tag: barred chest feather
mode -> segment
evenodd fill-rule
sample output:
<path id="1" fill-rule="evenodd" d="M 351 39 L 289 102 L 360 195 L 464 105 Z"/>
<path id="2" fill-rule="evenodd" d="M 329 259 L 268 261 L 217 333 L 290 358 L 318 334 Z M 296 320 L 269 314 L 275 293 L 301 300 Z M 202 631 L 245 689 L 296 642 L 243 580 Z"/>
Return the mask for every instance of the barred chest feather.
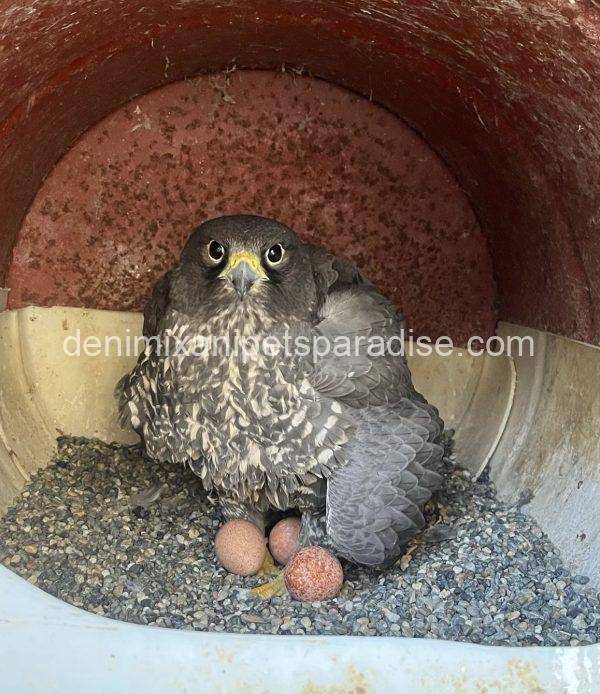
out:
<path id="1" fill-rule="evenodd" d="M 151 344 L 128 383 L 128 405 L 133 425 L 138 421 L 148 454 L 154 458 L 189 464 L 207 490 L 261 510 L 271 507 L 285 509 L 295 505 L 298 494 L 344 462 L 344 449 L 352 422 L 339 403 L 319 395 L 310 384 L 310 363 L 291 351 L 264 349 L 257 343 L 277 330 L 278 334 L 290 327 L 274 323 L 249 305 L 241 304 L 234 308 L 229 308 L 205 322 L 196 321 L 174 311 L 170 312 L 166 336 L 175 338 L 188 347 L 197 345 L 196 353 L 162 357 Z"/>

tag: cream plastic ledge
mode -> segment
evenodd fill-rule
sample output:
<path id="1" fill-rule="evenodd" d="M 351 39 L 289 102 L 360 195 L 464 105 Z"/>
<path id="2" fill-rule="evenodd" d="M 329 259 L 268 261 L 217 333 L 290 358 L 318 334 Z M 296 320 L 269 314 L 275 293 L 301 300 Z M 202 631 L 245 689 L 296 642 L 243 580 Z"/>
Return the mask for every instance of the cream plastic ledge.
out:
<path id="1" fill-rule="evenodd" d="M 84 612 L 48 595 L 0 566 L 0 675 L 3 691 L 20 692 L 189 691 L 398 692 L 503 692 L 558 691 L 585 694 L 598 691 L 600 684 L 600 646 L 569 648 L 518 648 L 490 647 L 428 640 L 376 637 L 315 637 L 261 636 L 187 632 L 134 625 L 111 620 Z M 0 510 L 11 502 L 36 469 L 50 462 L 57 436 L 64 433 L 133 442 L 134 434 L 117 429 L 112 392 L 117 379 L 131 367 L 135 357 L 68 357 L 63 348 L 65 338 L 113 335 L 138 335 L 142 319 L 136 314 L 58 308 L 32 309 L 0 312 Z M 543 375 L 516 362 L 516 375 L 525 374 L 515 390 L 515 364 L 505 357 L 472 358 L 455 351 L 450 357 L 409 358 L 416 385 L 439 406 L 449 426 L 456 428 L 456 457 L 476 475 L 490 458 L 493 473 L 501 480 L 502 462 L 513 437 L 514 453 L 507 465 L 518 465 L 519 452 L 540 426 Z M 578 374 L 586 379 L 597 372 L 599 351 L 579 357 L 561 380 L 556 378 L 561 359 L 569 361 L 570 341 L 540 335 L 542 343 L 560 341 L 553 347 L 554 363 L 544 350 L 542 372 L 555 378 L 544 387 L 558 399 L 583 362 L 588 366 Z M 591 383 L 574 382 L 588 394 L 582 403 L 598 416 Z M 594 452 L 584 431 L 578 455 Z M 584 469 L 597 480 L 597 457 Z M 516 326 L 501 327 L 511 334 Z"/>
<path id="2" fill-rule="evenodd" d="M 499 337 L 530 337 L 534 346 L 534 354 L 514 358 L 517 380 L 517 386 L 511 412 L 489 464 L 490 474 L 502 499 L 521 505 L 524 511 L 534 517 L 556 546 L 572 571 L 590 577 L 593 586 L 600 589 L 600 349 L 561 337 L 509 324 L 500 324 Z"/>

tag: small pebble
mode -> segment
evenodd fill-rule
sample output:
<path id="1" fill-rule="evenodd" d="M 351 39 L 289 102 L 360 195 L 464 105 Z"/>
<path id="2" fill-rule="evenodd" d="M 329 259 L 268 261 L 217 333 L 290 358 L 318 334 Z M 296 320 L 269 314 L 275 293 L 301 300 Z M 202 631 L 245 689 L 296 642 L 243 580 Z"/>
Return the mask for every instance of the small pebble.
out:
<path id="1" fill-rule="evenodd" d="M 125 446 L 78 438 L 61 437 L 53 465 L 37 471 L 19 498 L 0 520 L 0 562 L 36 586 L 69 603 L 113 619 L 177 629 L 240 633 L 374 635 L 435 638 L 493 645 L 583 646 L 600 642 L 600 595 L 585 576 L 570 574 L 555 549 L 533 519 L 500 502 L 486 473 L 476 481 L 450 465 L 445 470 L 445 487 L 426 508 L 427 523 L 434 524 L 443 508 L 444 522 L 457 530 L 455 539 L 417 547 L 403 570 L 398 564 L 381 572 L 345 564 L 345 581 L 339 597 L 324 603 L 305 603 L 287 596 L 260 602 L 250 589 L 266 579 L 229 574 L 218 562 L 214 550 L 214 538 L 224 519 L 206 496 L 197 477 L 185 466 L 167 465 L 143 457 L 138 446 Z M 141 514 L 127 504 L 130 495 L 157 484 L 165 484 L 164 495 Z"/>

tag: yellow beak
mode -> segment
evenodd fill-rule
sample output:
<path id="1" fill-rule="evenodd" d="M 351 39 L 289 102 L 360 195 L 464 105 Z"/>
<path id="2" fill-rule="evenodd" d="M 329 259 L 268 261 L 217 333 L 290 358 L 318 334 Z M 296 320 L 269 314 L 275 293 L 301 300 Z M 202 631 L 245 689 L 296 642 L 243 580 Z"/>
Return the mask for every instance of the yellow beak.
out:
<path id="1" fill-rule="evenodd" d="M 247 251 L 243 251 L 232 254 L 226 267 L 223 271 L 220 276 L 225 277 L 231 280 L 231 281 L 242 298 L 257 279 L 266 279 L 267 276 L 258 257 L 254 254 Z"/>

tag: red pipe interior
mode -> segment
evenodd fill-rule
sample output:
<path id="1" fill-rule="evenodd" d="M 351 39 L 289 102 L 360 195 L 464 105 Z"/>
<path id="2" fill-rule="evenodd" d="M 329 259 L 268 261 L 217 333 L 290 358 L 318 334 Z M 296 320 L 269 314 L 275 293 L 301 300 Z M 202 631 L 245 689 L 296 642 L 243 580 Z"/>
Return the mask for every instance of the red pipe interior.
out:
<path id="1" fill-rule="evenodd" d="M 334 251 L 355 261 L 405 312 L 410 325 L 420 333 L 449 335 L 458 340 L 493 331 L 495 320 L 492 269 L 486 242 L 466 198 L 442 162 L 412 130 L 390 112 L 332 84 L 285 72 L 247 71 L 203 76 L 164 87 L 132 101 L 88 131 L 56 166 L 42 186 L 23 223 L 9 269 L 10 306 L 58 304 L 139 311 L 158 277 L 173 263 L 189 233 L 201 220 L 223 214 L 250 213 L 271 216 L 288 223 L 307 239 L 327 244 Z"/>
<path id="2" fill-rule="evenodd" d="M 72 249 L 69 225 L 33 225 L 40 209 L 34 206 L 24 226 L 25 215 L 43 181 L 82 133 L 133 97 L 169 82 L 235 65 L 240 68 L 302 67 L 313 75 L 351 89 L 403 118 L 443 160 L 466 194 L 486 240 L 497 286 L 500 318 L 600 344 L 600 208 L 598 203 L 600 135 L 600 15 L 594 2 L 490 0 L 378 2 L 285 0 L 174 3 L 157 0 L 35 1 L 0 0 L 0 280 L 14 284 L 13 306 L 31 300 L 43 303 L 90 301 L 79 289 L 69 295 L 72 279 L 51 248 Z M 490 327 L 492 288 L 487 250 L 471 221 L 469 243 L 462 249 L 457 233 L 459 216 L 446 216 L 449 236 L 426 256 L 408 253 L 410 263 L 402 264 L 410 226 L 393 234 L 392 222 L 378 222 L 373 238 L 361 246 L 373 205 L 357 231 L 344 221 L 328 224 L 322 236 L 375 266 L 376 251 L 384 245 L 412 288 L 397 287 L 399 303 L 406 293 L 417 328 L 437 333 L 452 323 L 456 332 Z M 309 236 L 318 237 L 319 215 L 311 221 L 305 203 L 278 207 L 260 188 L 265 209 L 297 214 L 292 221 Z M 25 248 L 34 264 L 52 264 L 56 276 L 45 295 L 36 283 L 33 265 L 29 291 L 20 279 Z M 142 264 L 167 261 L 182 239 L 178 220 L 172 246 L 155 255 L 152 241 Z M 81 248 L 78 271 L 91 276 L 98 264 L 92 251 Z M 100 224 L 101 245 L 119 238 L 118 228 Z M 114 295 L 114 308 L 124 307 L 128 283 Z M 405 273 L 423 257 L 428 258 L 414 276 Z M 455 288 L 442 298 L 428 288 Z M 137 230 L 142 244 L 149 240 L 147 227 Z M 129 168 L 112 178 L 125 185 Z M 396 160 L 400 177 L 411 168 Z M 149 278 L 141 277 L 136 302 Z M 477 251 L 475 266 L 462 262 Z M 160 191 L 156 177 L 149 189 L 155 195 Z M 58 168 L 46 185 L 61 180 Z M 96 292 L 100 306 L 110 294 Z M 462 194 L 450 185 L 457 205 Z M 441 300 L 452 306 L 433 310 Z M 418 295 L 428 307 L 420 313 Z M 456 254 L 446 263 L 452 244 Z M 442 239 L 441 228 L 431 238 Z M 427 218 L 418 206 L 421 223 Z"/>

